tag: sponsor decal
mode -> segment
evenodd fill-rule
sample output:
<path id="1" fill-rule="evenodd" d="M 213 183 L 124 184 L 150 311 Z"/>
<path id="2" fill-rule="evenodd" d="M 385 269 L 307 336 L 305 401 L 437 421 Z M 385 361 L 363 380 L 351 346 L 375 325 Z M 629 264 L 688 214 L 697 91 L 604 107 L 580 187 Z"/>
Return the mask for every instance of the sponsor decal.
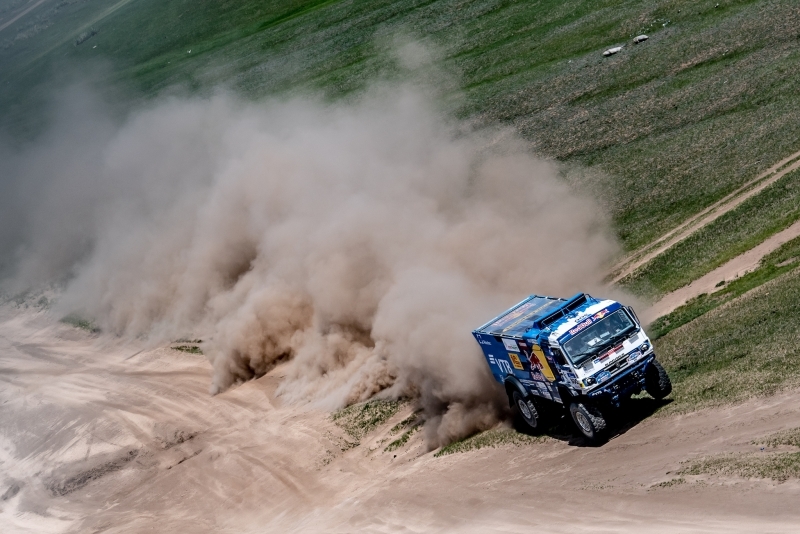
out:
<path id="1" fill-rule="evenodd" d="M 574 335 L 581 331 L 595 322 L 601 319 L 610 313 L 607 308 L 596 313 L 590 317 L 586 319 L 568 331 L 569 335 Z"/>
<path id="2" fill-rule="evenodd" d="M 537 371 L 539 370 L 534 369 L 531 373 L 531 378 L 536 381 L 542 381 L 542 383 L 545 379 L 541 372 Z"/>
<path id="3" fill-rule="evenodd" d="M 569 334 L 571 335 L 575 335 L 576 334 L 585 328 L 591 325 L 593 321 L 592 318 L 589 318 L 584 321 L 580 323 L 573 328 L 569 330 Z"/>
<path id="4" fill-rule="evenodd" d="M 502 359 L 497 359 L 496 362 L 502 373 L 507 374 L 505 375 L 513 374 L 513 370 L 510 363 L 506 360 Z"/>
<path id="5" fill-rule="evenodd" d="M 611 349 L 599 357 L 601 361 L 607 358 L 617 356 L 616 352 L 622 349 L 623 345 L 619 345 Z"/>
<path id="6" fill-rule="evenodd" d="M 531 358 L 531 363 L 537 367 L 548 381 L 555 382 L 555 377 L 542 350 L 539 345 L 534 344 L 532 347 Z"/>
<path id="7" fill-rule="evenodd" d="M 512 339 L 502 338 L 502 341 L 506 349 L 506 350 L 510 351 L 519 352 L 519 350 L 517 346 L 516 341 Z"/>
<path id="8" fill-rule="evenodd" d="M 513 353 L 509 353 L 508 355 L 511 362 L 514 367 L 515 368 L 519 370 L 523 370 L 524 368 L 520 360 L 518 355 Z"/>
<path id="9" fill-rule="evenodd" d="M 602 383 L 610 379 L 611 375 L 608 371 L 602 371 L 596 375 L 596 379 L 598 384 Z"/>

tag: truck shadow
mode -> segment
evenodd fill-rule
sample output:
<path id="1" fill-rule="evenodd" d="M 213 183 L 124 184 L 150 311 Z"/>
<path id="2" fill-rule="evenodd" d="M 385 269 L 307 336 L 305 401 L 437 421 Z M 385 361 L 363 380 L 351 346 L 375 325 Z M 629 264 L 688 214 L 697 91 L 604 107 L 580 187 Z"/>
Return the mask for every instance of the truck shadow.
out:
<path id="1" fill-rule="evenodd" d="M 623 435 L 662 408 L 672 403 L 673 399 L 656 400 L 648 397 L 630 399 L 617 410 L 610 410 L 606 416 L 608 427 L 608 441 Z M 581 435 L 569 415 L 565 415 L 560 420 L 556 421 L 543 434 L 547 436 L 577 447 L 593 447 L 602 446 L 603 444 L 593 444 Z"/>

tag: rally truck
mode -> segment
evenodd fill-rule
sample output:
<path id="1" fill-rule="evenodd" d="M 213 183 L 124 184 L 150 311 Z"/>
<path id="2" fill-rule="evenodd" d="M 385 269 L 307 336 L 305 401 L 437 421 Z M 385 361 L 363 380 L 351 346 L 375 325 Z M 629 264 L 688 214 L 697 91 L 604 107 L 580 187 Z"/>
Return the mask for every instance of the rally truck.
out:
<path id="1" fill-rule="evenodd" d="M 598 299 L 584 293 L 579 293 L 569 299 L 532 295 L 474 331 L 473 335 L 483 351 L 494 378 L 504 386 L 517 422 L 527 431 L 537 432 L 546 418 L 568 412 L 578 429 L 590 442 L 600 443 L 607 439 L 606 416 L 633 395 L 645 391 L 659 401 L 671 393 L 672 387 L 668 374 L 657 360 L 652 345 L 632 308 L 612 300 Z"/>

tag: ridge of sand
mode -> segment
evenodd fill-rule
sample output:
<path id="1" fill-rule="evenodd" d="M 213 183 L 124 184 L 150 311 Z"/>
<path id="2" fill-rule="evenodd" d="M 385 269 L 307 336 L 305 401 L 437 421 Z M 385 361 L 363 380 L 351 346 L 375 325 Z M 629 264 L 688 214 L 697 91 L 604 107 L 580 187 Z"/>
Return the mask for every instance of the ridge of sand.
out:
<path id="1" fill-rule="evenodd" d="M 648 324 L 654 320 L 673 311 L 690 300 L 704 293 L 709 294 L 721 288 L 720 282 L 727 282 L 744 275 L 756 269 L 763 257 L 772 252 L 793 238 L 800 236 L 800 220 L 796 222 L 787 228 L 771 236 L 758 245 L 734 258 L 717 268 L 687 285 L 667 294 L 654 304 L 641 313 L 643 323 Z"/>
<path id="2" fill-rule="evenodd" d="M 342 431 L 331 422 L 328 412 L 314 407 L 282 405 L 274 395 L 283 368 L 213 397 L 207 393 L 211 368 L 203 356 L 96 337 L 54 321 L 48 314 L 0 307 L 0 496 L 0 531 L 5 532 L 281 532 L 527 532 L 538 529 L 548 532 L 795 532 L 800 516 L 800 480 L 777 484 L 771 481 L 688 477 L 685 483 L 666 488 L 656 486 L 673 478 L 686 460 L 722 452 L 757 451 L 751 440 L 782 429 L 800 426 L 800 391 L 682 416 L 646 418 L 626 425 L 623 432 L 601 448 L 586 448 L 576 439 L 553 439 L 527 447 L 488 449 L 434 458 L 416 433 L 406 446 L 389 454 L 383 451 L 390 426 L 407 414 L 399 414 L 355 447 L 344 444 Z"/>
<path id="3" fill-rule="evenodd" d="M 778 180 L 786 174 L 800 167 L 800 150 L 782 160 L 726 196 L 691 217 L 679 225 L 648 244 L 619 261 L 611 270 L 609 277 L 611 283 L 616 283 L 640 267 L 698 230 L 709 224 L 721 216 L 730 211 Z"/>

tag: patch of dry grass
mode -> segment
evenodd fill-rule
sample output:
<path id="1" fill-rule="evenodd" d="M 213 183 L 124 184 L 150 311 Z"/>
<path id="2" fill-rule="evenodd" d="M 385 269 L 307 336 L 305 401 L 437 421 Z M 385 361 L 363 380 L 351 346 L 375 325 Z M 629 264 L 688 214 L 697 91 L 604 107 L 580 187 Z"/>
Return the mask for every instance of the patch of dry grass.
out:
<path id="1" fill-rule="evenodd" d="M 671 332 L 654 342 L 659 359 L 668 371 L 673 383 L 673 402 L 662 409 L 662 413 L 685 412 L 707 407 L 740 402 L 752 397 L 770 395 L 787 388 L 800 387 L 800 270 L 795 270 L 767 283 Z"/>
<path id="2" fill-rule="evenodd" d="M 456 453 L 461 453 L 489 447 L 496 448 L 507 446 L 520 447 L 546 442 L 549 438 L 546 436 L 532 436 L 520 433 L 512 429 L 507 429 L 494 429 L 485 431 L 460 441 L 452 443 L 441 448 L 434 456 L 438 457 Z"/>
<path id="3" fill-rule="evenodd" d="M 721 476 L 736 476 L 746 478 L 755 478 L 770 479 L 782 482 L 787 480 L 800 478 L 800 452 L 787 453 L 735 454 L 722 455 L 703 459 L 692 462 L 678 473 L 686 475 L 700 475 L 705 474 Z"/>

